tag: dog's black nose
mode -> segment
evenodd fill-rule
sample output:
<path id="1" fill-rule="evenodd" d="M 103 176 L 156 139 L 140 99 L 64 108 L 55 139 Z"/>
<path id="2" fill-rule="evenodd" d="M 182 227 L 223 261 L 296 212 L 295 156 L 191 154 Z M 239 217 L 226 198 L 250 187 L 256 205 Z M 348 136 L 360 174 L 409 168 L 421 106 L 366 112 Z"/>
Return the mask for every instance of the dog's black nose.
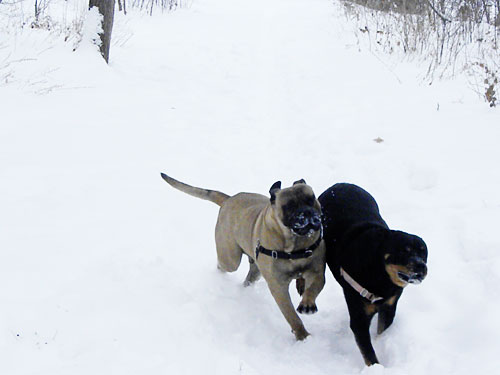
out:
<path id="1" fill-rule="evenodd" d="M 417 259 L 413 264 L 412 269 L 415 274 L 416 278 L 420 280 L 423 280 L 427 274 L 427 268 L 426 264 L 423 260 L 419 259 Z"/>

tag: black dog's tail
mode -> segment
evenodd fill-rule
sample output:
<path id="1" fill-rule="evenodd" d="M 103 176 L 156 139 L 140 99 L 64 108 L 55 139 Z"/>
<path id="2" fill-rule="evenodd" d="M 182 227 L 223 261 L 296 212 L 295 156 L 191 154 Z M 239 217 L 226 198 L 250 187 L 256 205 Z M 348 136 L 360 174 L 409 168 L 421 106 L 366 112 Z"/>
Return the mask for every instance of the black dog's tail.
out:
<path id="1" fill-rule="evenodd" d="M 210 201 L 215 203 L 220 206 L 227 200 L 230 196 L 221 192 L 212 190 L 204 189 L 191 186 L 176 180 L 169 176 L 163 173 L 161 173 L 162 178 L 169 184 L 173 187 L 183 192 L 198 198 Z"/>

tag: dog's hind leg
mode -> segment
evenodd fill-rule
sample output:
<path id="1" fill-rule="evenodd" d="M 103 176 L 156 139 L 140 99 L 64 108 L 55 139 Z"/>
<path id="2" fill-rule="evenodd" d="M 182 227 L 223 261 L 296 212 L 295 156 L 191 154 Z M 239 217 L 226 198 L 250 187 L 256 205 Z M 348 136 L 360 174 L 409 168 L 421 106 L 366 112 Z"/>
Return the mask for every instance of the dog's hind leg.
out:
<path id="1" fill-rule="evenodd" d="M 224 228 L 219 228 L 219 223 L 217 223 L 215 234 L 216 249 L 217 253 L 218 269 L 225 272 L 233 272 L 237 270 L 241 262 L 243 250 L 231 234 L 224 230 Z"/>
<path id="2" fill-rule="evenodd" d="M 218 269 L 225 272 L 233 272 L 237 270 L 241 262 L 243 251 L 236 243 L 234 246 L 221 245 L 220 243 L 216 243 L 217 255 L 218 265 Z"/>
<path id="3" fill-rule="evenodd" d="M 248 257 L 249 263 L 249 271 L 247 275 L 243 285 L 246 287 L 249 286 L 259 279 L 261 275 L 260 271 L 257 266 L 254 260 L 250 257 Z"/>

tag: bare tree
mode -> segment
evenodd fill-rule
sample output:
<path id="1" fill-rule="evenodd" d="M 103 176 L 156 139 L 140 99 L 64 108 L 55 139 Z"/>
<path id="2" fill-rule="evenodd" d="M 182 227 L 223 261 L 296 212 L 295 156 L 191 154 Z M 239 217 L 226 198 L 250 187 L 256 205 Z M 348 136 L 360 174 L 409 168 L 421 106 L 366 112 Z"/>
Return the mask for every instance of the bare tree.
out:
<path id="1" fill-rule="evenodd" d="M 119 11 L 123 11 L 126 16 L 127 13 L 126 4 L 126 0 L 117 0 L 118 1 Z M 122 6 L 122 1 L 123 1 L 123 5 Z"/>
<path id="2" fill-rule="evenodd" d="M 108 63 L 112 29 L 113 25 L 114 15 L 115 0 L 89 0 L 89 9 L 95 6 L 103 17 L 102 24 L 102 33 L 99 34 L 101 41 L 100 51 L 107 64 Z"/>

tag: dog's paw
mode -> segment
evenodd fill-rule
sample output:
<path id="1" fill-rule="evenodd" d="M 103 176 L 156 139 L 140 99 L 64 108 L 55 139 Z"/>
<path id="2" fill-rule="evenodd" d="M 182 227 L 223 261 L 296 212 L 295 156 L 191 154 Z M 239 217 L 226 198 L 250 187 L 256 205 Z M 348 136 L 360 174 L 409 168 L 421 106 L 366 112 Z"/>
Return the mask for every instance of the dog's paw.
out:
<path id="1" fill-rule="evenodd" d="M 306 305 L 302 303 L 301 302 L 297 308 L 297 311 L 302 314 L 313 314 L 317 312 L 318 310 L 318 309 L 315 303 L 308 305 Z"/>
<path id="2" fill-rule="evenodd" d="M 310 334 L 304 328 L 296 331 L 291 330 L 293 331 L 291 332 L 295 334 L 296 340 L 301 341 L 305 340 Z"/>

